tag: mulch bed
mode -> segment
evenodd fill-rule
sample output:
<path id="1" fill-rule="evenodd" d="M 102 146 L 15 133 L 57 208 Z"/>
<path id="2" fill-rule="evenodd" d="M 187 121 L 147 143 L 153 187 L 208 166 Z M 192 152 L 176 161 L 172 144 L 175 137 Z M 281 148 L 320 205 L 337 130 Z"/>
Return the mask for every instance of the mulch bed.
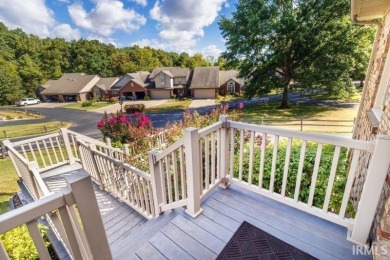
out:
<path id="1" fill-rule="evenodd" d="M 267 233 L 260 229 L 244 221 L 236 231 L 233 236 L 216 259 L 281 259 L 285 260 L 296 259 L 301 260 L 312 259 L 316 259 L 308 254 Z"/>

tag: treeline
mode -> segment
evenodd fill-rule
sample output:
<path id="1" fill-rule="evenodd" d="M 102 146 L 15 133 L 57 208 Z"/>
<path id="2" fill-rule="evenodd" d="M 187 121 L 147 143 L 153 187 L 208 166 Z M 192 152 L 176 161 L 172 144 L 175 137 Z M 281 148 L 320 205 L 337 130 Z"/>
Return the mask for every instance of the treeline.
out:
<path id="1" fill-rule="evenodd" d="M 35 91 L 38 86 L 50 79 L 58 79 L 63 73 L 72 72 L 83 72 L 89 74 L 97 74 L 103 77 L 118 76 L 131 72 L 140 71 L 152 71 L 155 67 L 168 66 L 175 66 L 193 68 L 197 66 L 208 66 L 213 65 L 200 54 L 190 55 L 184 52 L 180 54 L 173 52 L 167 52 L 147 47 L 141 48 L 137 46 L 118 48 L 110 44 L 104 44 L 96 40 L 87 40 L 83 39 L 69 42 L 61 38 L 40 38 L 34 35 L 25 33 L 20 29 L 10 30 L 0 21 L 0 105 L 9 104 L 24 96 L 35 96 Z"/>

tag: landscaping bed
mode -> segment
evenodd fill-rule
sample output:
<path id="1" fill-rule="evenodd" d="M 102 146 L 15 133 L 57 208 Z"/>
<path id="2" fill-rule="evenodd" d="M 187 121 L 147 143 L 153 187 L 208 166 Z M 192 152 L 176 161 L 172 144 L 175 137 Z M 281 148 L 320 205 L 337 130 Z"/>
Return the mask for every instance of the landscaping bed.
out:
<path id="1" fill-rule="evenodd" d="M 62 106 L 60 107 L 62 108 L 80 110 L 86 111 L 100 108 L 113 104 L 112 103 L 106 102 L 93 102 L 85 101 L 83 102 L 78 102 Z"/>
<path id="2" fill-rule="evenodd" d="M 145 111 L 145 112 L 149 113 L 164 112 L 179 110 L 183 110 L 187 109 L 192 102 L 192 100 L 191 99 L 187 99 L 185 100 L 170 100 L 163 104 L 155 107 L 146 108 Z"/>
<path id="3" fill-rule="evenodd" d="M 6 121 L 11 120 L 18 120 L 31 119 L 35 119 L 44 118 L 40 114 L 32 111 L 26 110 L 20 110 L 14 109 L 16 110 L 0 110 L 0 121 L 2 120 Z"/>

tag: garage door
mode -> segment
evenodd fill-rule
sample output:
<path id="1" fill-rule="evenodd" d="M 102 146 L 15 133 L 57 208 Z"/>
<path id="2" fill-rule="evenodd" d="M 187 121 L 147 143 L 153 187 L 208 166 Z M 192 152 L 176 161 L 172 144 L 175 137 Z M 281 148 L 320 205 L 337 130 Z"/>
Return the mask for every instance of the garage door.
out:
<path id="1" fill-rule="evenodd" d="M 154 91 L 150 91 L 151 97 L 151 99 L 156 100 L 165 99 L 169 99 L 171 96 L 171 91 L 169 90 L 152 90 Z"/>
<path id="2" fill-rule="evenodd" d="M 195 89 L 194 92 L 194 98 L 197 99 L 214 99 L 215 97 L 215 89 Z"/>

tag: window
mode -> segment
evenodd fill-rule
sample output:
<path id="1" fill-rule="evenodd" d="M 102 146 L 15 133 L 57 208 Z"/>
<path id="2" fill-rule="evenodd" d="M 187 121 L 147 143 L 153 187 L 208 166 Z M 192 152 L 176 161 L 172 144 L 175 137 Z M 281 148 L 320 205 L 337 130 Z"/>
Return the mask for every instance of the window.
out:
<path id="1" fill-rule="evenodd" d="M 231 93 L 235 93 L 235 82 L 233 81 L 229 81 L 227 85 L 227 92 Z"/>

